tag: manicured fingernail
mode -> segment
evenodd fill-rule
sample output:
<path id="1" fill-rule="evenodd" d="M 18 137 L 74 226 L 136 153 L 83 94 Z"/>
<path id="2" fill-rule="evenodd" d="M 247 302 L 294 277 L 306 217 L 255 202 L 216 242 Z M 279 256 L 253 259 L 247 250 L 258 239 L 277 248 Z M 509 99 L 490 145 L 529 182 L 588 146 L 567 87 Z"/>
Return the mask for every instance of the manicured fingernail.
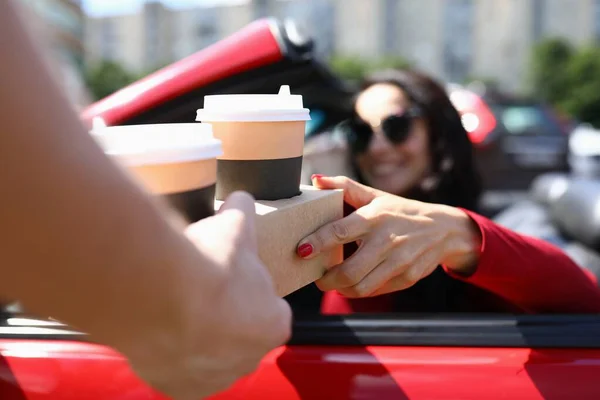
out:
<path id="1" fill-rule="evenodd" d="M 311 180 L 319 179 L 323 177 L 323 175 L 321 174 L 314 174 L 311 176 Z"/>
<path id="2" fill-rule="evenodd" d="M 304 243 L 297 248 L 297 253 L 300 257 L 305 258 L 309 256 L 313 253 L 314 249 L 312 245 L 309 243 Z"/>

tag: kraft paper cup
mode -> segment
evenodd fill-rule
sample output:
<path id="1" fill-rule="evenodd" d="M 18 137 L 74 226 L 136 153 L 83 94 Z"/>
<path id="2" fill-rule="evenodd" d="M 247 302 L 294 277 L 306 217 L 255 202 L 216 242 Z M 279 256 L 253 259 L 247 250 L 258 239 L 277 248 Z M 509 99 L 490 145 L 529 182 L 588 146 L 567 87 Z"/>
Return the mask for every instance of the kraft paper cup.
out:
<path id="1" fill-rule="evenodd" d="M 278 95 L 224 95 L 206 96 L 204 100 L 204 108 L 197 111 L 196 120 L 211 124 L 216 138 L 222 141 L 223 154 L 218 157 L 216 198 L 223 201 L 232 191 L 241 190 L 249 192 L 258 200 L 276 200 L 293 197 L 300 194 L 300 186 L 306 121 L 310 119 L 309 110 L 303 107 L 302 95 L 290 95 L 288 86 L 282 86 Z"/>
<path id="2" fill-rule="evenodd" d="M 96 129 L 91 133 L 103 148 L 106 154 L 113 158 L 150 192 L 161 197 L 191 223 L 213 215 L 217 173 L 217 157 L 222 154 L 221 142 L 213 137 L 211 126 L 207 124 L 191 123 L 189 124 L 167 124 L 116 126 Z"/>

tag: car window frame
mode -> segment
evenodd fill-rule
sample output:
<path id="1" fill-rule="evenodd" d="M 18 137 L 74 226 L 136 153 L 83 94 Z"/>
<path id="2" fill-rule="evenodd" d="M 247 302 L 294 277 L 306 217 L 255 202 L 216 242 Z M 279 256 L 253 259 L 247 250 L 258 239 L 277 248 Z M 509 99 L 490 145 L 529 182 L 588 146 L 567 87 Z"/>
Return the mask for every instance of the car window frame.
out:
<path id="1" fill-rule="evenodd" d="M 600 314 L 554 314 L 518 315 L 487 313 L 474 314 L 464 313 L 423 314 L 419 313 L 388 313 L 382 314 L 321 315 L 304 315 L 294 319 L 291 339 L 287 342 L 287 346 L 374 346 L 497 347 L 524 348 L 571 348 L 600 349 Z M 0 317 L 0 340 L 63 340 L 96 343 L 93 338 L 84 333 L 75 331 L 65 325 L 53 321 L 52 326 L 41 330 L 39 322 L 48 320 L 26 314 L 3 313 Z M 22 321 L 18 325 L 10 323 L 11 319 Z"/>

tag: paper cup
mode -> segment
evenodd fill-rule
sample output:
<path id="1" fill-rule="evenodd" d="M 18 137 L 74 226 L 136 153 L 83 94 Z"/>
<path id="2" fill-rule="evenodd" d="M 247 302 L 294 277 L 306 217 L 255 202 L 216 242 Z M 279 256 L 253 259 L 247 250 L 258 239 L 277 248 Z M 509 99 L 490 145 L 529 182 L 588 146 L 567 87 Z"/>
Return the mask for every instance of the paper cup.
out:
<path id="1" fill-rule="evenodd" d="M 213 137 L 211 126 L 207 124 L 191 123 L 189 124 L 166 124 L 118 126 L 95 129 L 92 134 L 103 148 L 105 152 L 128 170 L 134 178 L 153 194 L 163 197 L 174 208 L 178 211 L 191 223 L 213 215 L 217 175 L 217 157 L 222 154 L 221 142 Z"/>
<path id="2" fill-rule="evenodd" d="M 207 122 L 212 125 L 215 138 L 222 140 L 223 154 L 218 157 L 216 198 L 223 201 L 232 191 L 241 190 L 249 192 L 258 200 L 276 200 L 293 197 L 300 193 L 300 186 L 306 121 L 310 119 L 309 110 L 303 107 L 302 95 L 290 95 L 288 86 L 282 86 L 278 95 L 225 95 L 205 96 L 204 108 L 197 111 L 197 121 Z"/>

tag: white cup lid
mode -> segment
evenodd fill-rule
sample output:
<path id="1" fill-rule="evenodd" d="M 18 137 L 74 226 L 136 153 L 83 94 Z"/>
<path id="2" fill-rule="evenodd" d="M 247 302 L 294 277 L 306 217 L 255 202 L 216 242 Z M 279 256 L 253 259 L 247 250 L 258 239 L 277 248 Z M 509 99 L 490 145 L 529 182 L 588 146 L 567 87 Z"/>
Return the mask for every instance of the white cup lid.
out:
<path id="1" fill-rule="evenodd" d="M 303 106 L 303 99 L 301 95 L 291 95 L 289 86 L 285 85 L 280 88 L 278 95 L 217 95 L 205 96 L 204 101 L 204 108 L 197 110 L 197 116 L 196 121 L 211 122 L 232 122 L 237 121 L 244 122 L 277 121 L 305 121 L 310 120 L 309 110 Z"/>
<path id="2" fill-rule="evenodd" d="M 203 160 L 215 158 L 222 155 L 222 145 L 221 141 L 213 137 L 212 125 L 201 123 L 181 123 L 179 124 L 165 124 L 131 125 L 100 127 L 93 129 L 90 133 L 104 150 L 106 154 L 116 158 L 125 165 L 134 166 L 153 164 L 162 164 Z"/>

